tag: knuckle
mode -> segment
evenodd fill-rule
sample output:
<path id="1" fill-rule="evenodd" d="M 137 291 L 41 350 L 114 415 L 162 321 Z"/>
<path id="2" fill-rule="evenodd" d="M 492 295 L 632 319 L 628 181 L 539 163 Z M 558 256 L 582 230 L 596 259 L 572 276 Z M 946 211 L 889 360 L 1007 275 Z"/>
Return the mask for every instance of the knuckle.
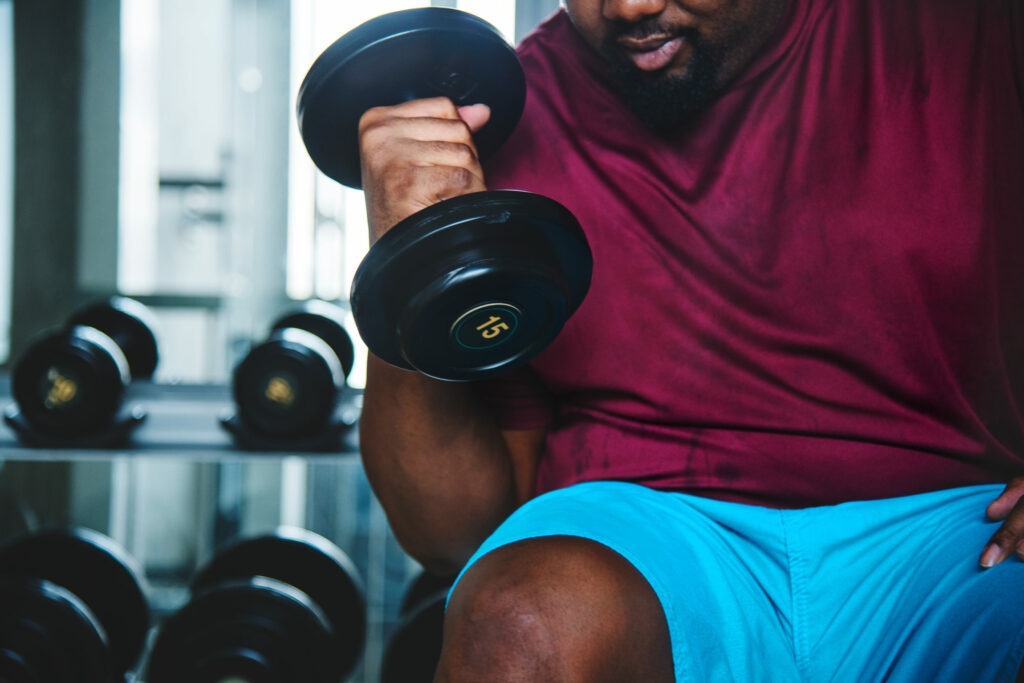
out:
<path id="1" fill-rule="evenodd" d="M 366 110 L 360 117 L 358 124 L 358 130 L 360 135 L 370 128 L 377 124 L 387 116 L 386 112 L 387 108 L 378 106 Z"/>
<path id="2" fill-rule="evenodd" d="M 1004 549 L 1013 547 L 1016 543 L 1017 537 L 1005 524 L 991 537 L 990 542 Z"/>
<path id="3" fill-rule="evenodd" d="M 468 144 L 462 143 L 454 143 L 454 150 L 457 161 L 462 165 L 469 166 L 476 163 L 476 156 L 472 149 Z"/>
<path id="4" fill-rule="evenodd" d="M 475 182 L 475 177 L 469 169 L 462 167 L 455 167 L 452 172 L 451 177 L 453 186 L 457 189 L 464 189 L 472 187 Z"/>

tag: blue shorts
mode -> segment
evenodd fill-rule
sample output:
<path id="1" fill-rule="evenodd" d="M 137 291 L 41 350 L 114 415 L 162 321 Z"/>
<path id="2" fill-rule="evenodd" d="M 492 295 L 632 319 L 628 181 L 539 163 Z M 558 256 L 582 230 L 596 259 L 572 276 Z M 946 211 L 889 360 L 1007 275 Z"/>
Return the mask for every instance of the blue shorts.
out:
<path id="1" fill-rule="evenodd" d="M 620 553 L 644 575 L 662 603 L 670 633 L 677 681 L 789 681 L 1012 682 L 1024 656 L 1024 563 L 1013 557 L 989 570 L 980 570 L 977 557 L 998 525 L 985 519 L 985 507 L 1003 490 L 1001 486 L 975 486 L 891 499 L 796 510 L 779 510 L 656 491 L 627 482 L 586 483 L 543 495 L 517 510 L 480 548 L 469 563 L 500 546 L 532 537 L 566 535 L 592 539 Z"/>

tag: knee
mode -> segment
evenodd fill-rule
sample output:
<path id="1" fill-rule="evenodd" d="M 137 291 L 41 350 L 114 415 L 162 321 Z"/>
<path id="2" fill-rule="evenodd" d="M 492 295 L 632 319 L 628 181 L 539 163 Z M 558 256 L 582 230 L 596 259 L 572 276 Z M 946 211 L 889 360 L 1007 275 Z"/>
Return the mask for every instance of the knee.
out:
<path id="1" fill-rule="evenodd" d="M 652 673 L 660 667 L 670 673 L 664 680 L 671 680 L 671 660 L 667 630 L 658 600 L 642 576 L 619 555 L 589 540 L 558 537 L 519 542 L 492 552 L 467 571 L 454 592 L 447 613 L 439 679 L 445 681 L 470 680 L 659 680 L 663 677 Z"/>

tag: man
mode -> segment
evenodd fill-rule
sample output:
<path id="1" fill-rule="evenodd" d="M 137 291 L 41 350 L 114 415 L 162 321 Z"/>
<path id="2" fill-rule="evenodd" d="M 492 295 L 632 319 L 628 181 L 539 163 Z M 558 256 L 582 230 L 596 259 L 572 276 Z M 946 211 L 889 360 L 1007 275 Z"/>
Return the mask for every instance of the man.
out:
<path id="1" fill-rule="evenodd" d="M 515 134 L 483 172 L 469 134 L 487 121 L 487 108 L 427 100 L 369 111 L 360 126 L 372 240 L 407 215 L 444 197 L 508 186 L 547 194 L 574 211 L 588 235 L 596 263 L 591 291 L 555 342 L 523 370 L 482 386 L 441 383 L 370 360 L 362 425 L 364 464 L 402 545 L 434 572 L 455 572 L 475 553 L 451 595 L 439 681 L 1014 680 L 1024 656 L 1024 562 L 1024 435 L 1024 7 L 1018 0 L 570 0 L 519 48 L 530 89 L 525 114 Z"/>

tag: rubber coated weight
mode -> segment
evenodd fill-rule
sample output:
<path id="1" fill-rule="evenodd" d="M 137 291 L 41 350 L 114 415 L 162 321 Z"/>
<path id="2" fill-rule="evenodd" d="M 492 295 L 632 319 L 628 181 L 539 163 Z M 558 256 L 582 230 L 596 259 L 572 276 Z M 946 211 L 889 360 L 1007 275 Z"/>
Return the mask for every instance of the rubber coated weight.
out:
<path id="1" fill-rule="evenodd" d="M 7 683 L 108 683 L 117 680 L 103 629 L 83 602 L 67 590 L 50 582 L 36 579 L 16 579 L 0 576 L 0 681 Z"/>
<path id="2" fill-rule="evenodd" d="M 359 333 L 374 353 L 391 364 L 445 380 L 476 380 L 499 374 L 528 361 L 550 343 L 582 301 L 591 281 L 592 255 L 579 223 L 563 205 L 540 195 L 515 191 L 492 191 L 456 197 L 427 208 L 402 221 L 378 240 L 358 268 L 351 291 L 351 302 Z"/>
<path id="3" fill-rule="evenodd" d="M 321 300 L 311 300 L 302 303 L 298 308 L 275 321 L 272 326 L 273 331 L 288 328 L 302 329 L 311 332 L 326 342 L 341 364 L 344 377 L 347 378 L 351 372 L 354 362 L 354 348 L 350 337 L 344 328 L 344 311 L 339 307 Z"/>
<path id="4" fill-rule="evenodd" d="M 131 299 L 115 298 L 90 305 L 75 312 L 64 328 L 46 333 L 34 341 L 15 366 L 11 380 L 12 395 L 25 419 L 39 432 L 61 438 L 78 438 L 101 432 L 108 427 L 119 410 L 125 389 L 132 380 L 151 377 L 158 361 L 153 315 L 141 304 Z"/>
<path id="5" fill-rule="evenodd" d="M 0 549 L 0 576 L 25 581 L 45 581 L 66 590 L 82 603 L 95 618 L 105 636 L 112 664 L 116 672 L 125 673 L 133 667 L 141 651 L 149 625 L 150 615 L 140 573 L 134 562 L 119 546 L 106 536 L 87 529 L 74 529 L 47 532 L 24 537 Z"/>
<path id="6" fill-rule="evenodd" d="M 134 380 L 151 378 L 157 366 L 159 357 L 156 337 L 154 331 L 157 326 L 156 318 L 149 309 L 137 301 L 123 297 L 113 297 L 106 301 L 87 306 L 75 312 L 68 321 L 68 325 L 80 325 L 95 328 L 110 337 L 122 351 L 128 363 L 131 376 Z"/>
<path id="7" fill-rule="evenodd" d="M 454 577 L 438 577 L 424 572 L 419 575 L 407 589 L 402 601 L 401 610 L 402 619 L 387 644 L 381 670 L 381 683 L 428 683 L 432 681 L 439 661 L 442 644 L 444 616 L 447 594 Z"/>
<path id="8" fill-rule="evenodd" d="M 317 606 L 304 593 L 285 583 L 264 577 L 253 577 L 226 582 L 200 594 L 166 621 L 151 651 L 147 668 L 147 682 L 152 683 L 176 683 L 183 681 L 198 683 L 218 683 L 235 680 L 271 683 L 297 681 L 312 683 L 338 683 L 346 671 L 345 664 L 334 656 L 331 627 Z"/>
<path id="9" fill-rule="evenodd" d="M 553 200 L 526 192 L 482 192 L 441 202 L 402 221 L 375 244 L 357 272 L 350 296 L 359 333 L 373 353 L 391 364 L 444 380 L 475 380 L 502 373 L 530 360 L 553 340 L 580 303 L 589 286 L 593 260 L 583 232 L 570 212 Z M 473 15 L 456 10 L 431 7 L 392 13 L 367 22 L 339 39 L 314 62 L 300 89 L 297 107 L 302 138 L 315 164 L 327 175 L 353 188 L 361 185 L 357 123 L 368 108 L 445 95 L 457 106 L 483 102 L 491 108 L 491 119 L 473 136 L 481 159 L 486 159 L 507 139 L 520 119 L 525 101 L 525 81 L 515 53 L 494 28 Z"/>
<path id="10" fill-rule="evenodd" d="M 192 581 L 193 600 L 166 622 L 151 653 L 147 680 L 156 683 L 185 680 L 217 682 L 233 676 L 244 680 L 336 682 L 357 663 L 365 637 L 366 620 L 362 584 L 354 565 L 342 551 L 322 537 L 304 530 L 287 528 L 270 535 L 243 540 L 222 551 Z"/>
<path id="11" fill-rule="evenodd" d="M 352 341 L 343 327 L 341 309 L 325 302 L 308 302 L 275 322 L 268 339 L 252 348 L 235 370 L 233 381 L 233 391 L 239 418 L 252 433 L 272 437 L 300 437 L 314 434 L 323 429 L 333 414 L 341 391 L 352 368 L 354 356 Z"/>
<path id="12" fill-rule="evenodd" d="M 452 9 L 432 7 L 395 12 L 372 19 L 339 38 L 318 57 L 304 79 L 297 98 L 297 114 L 302 138 L 313 161 L 321 171 L 341 184 L 356 188 L 362 187 L 357 126 L 363 113 L 373 107 L 395 105 L 409 100 L 445 96 L 458 105 L 485 103 L 491 108 L 491 119 L 473 138 L 481 158 L 486 158 L 508 138 L 520 118 L 525 100 L 525 78 L 514 51 L 494 27 L 474 15 Z"/>
<path id="13" fill-rule="evenodd" d="M 12 394 L 26 420 L 42 432 L 70 438 L 87 435 L 110 423 L 119 409 L 124 391 L 130 381 L 128 365 L 120 349 L 108 336 L 90 327 L 77 326 L 48 334 L 35 341 L 14 367 L 11 380 Z"/>

